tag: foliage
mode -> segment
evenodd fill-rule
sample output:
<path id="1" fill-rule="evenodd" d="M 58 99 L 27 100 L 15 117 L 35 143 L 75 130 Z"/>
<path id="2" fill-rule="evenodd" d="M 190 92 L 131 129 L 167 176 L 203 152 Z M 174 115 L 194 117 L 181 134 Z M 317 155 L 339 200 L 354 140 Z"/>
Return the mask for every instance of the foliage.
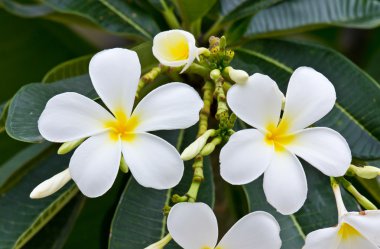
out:
<path id="1" fill-rule="evenodd" d="M 311 66 L 331 80 L 337 90 L 337 102 L 332 112 L 316 124 L 330 127 L 340 132 L 348 140 L 356 164 L 379 166 L 380 150 L 380 80 L 378 69 L 379 53 L 375 54 L 367 67 L 369 74 L 340 52 L 341 47 L 332 48 L 322 44 L 324 37 L 317 32 L 328 32 L 327 28 L 342 32 L 350 32 L 342 28 L 374 29 L 380 25 L 380 2 L 376 0 L 220 0 L 127 0 L 58 0 L 28 1 L 0 0 L 0 29 L 2 36 L 0 43 L 1 92 L 0 97 L 0 214 L 0 248 L 88 248 L 85 240 L 78 239 L 79 233 L 91 234 L 101 237 L 94 240 L 91 248 L 122 248 L 141 249 L 159 240 L 167 234 L 164 207 L 173 204 L 171 198 L 173 194 L 185 195 L 193 176 L 192 162 L 187 163 L 184 177 L 177 187 L 165 191 L 143 188 L 130 176 L 119 176 L 116 190 L 95 204 L 81 195 L 72 181 L 60 191 L 43 200 L 31 200 L 28 195 L 36 185 L 67 167 L 70 155 L 56 156 L 57 147 L 44 141 L 37 128 L 37 121 L 48 100 L 56 94 L 69 91 L 77 92 L 94 99 L 99 99 L 88 77 L 88 63 L 95 51 L 114 45 L 100 46 L 88 32 L 103 40 L 113 39 L 138 53 L 144 74 L 159 64 L 151 52 L 153 37 L 161 31 L 178 28 L 192 31 L 199 45 L 207 47 L 210 36 L 226 36 L 228 46 L 236 52 L 230 65 L 252 74 L 258 72 L 272 76 L 284 93 L 290 76 L 298 66 Z M 309 166 L 305 166 L 309 187 L 308 201 L 300 211 L 290 216 L 279 215 L 265 200 L 260 179 L 238 188 L 245 194 L 234 196 L 234 204 L 218 201 L 218 196 L 225 196 L 213 185 L 227 187 L 219 175 L 218 153 L 214 153 L 204 159 L 204 177 L 197 201 L 202 201 L 212 206 L 227 206 L 241 216 L 247 211 L 264 210 L 274 214 L 282 228 L 283 249 L 302 248 L 307 233 L 320 228 L 337 224 L 336 208 L 328 178 Z M 143 89 L 142 95 L 162 84 L 172 81 L 182 81 L 190 84 L 201 93 L 200 73 L 177 75 L 168 71 Z M 187 130 L 157 133 L 175 146 L 181 153 L 196 137 L 197 125 Z M 376 204 L 380 204 L 379 181 L 349 178 L 357 188 Z M 343 193 L 349 210 L 362 209 L 351 195 Z M 180 248 L 173 241 L 166 248 Z M 14 141 L 10 137 L 19 141 L 38 144 L 28 145 Z M 245 125 L 238 119 L 237 130 Z M 230 225 L 222 222 L 223 232 Z M 93 217 L 95 226 L 87 225 Z M 227 141 L 218 141 L 222 145 Z"/>

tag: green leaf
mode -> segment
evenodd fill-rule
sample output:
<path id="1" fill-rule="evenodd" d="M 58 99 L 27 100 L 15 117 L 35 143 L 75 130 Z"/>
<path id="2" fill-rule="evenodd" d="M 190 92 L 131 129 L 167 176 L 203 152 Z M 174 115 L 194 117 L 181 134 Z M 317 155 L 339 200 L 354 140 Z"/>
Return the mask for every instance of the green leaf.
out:
<path id="1" fill-rule="evenodd" d="M 237 50 L 237 55 L 234 61 L 235 67 L 244 69 L 251 73 L 258 71 L 271 76 L 279 85 L 282 91 L 285 93 L 286 87 L 293 70 L 301 66 L 308 66 L 312 67 L 323 74 L 334 84 L 337 94 L 337 101 L 335 106 L 329 114 L 314 125 L 319 126 L 326 126 L 338 131 L 345 137 L 350 146 L 353 156 L 362 159 L 375 159 L 380 157 L 380 131 L 378 128 L 380 125 L 380 85 L 363 71 L 343 56 L 333 50 L 314 44 L 299 42 L 268 40 L 261 40 L 250 43 L 245 47 Z"/>
<path id="2" fill-rule="evenodd" d="M 60 81 L 53 84 L 49 84 L 33 83 L 21 88 L 14 97 L 10 105 L 6 125 L 6 130 L 9 136 L 15 139 L 26 142 L 40 142 L 44 141 L 38 130 L 37 123 L 40 116 L 45 107 L 46 104 L 49 99 L 58 94 L 65 92 L 76 92 L 91 98 L 95 98 L 97 95 L 88 76 L 79 76 L 77 77 Z"/>
<path id="3" fill-rule="evenodd" d="M 97 198 L 86 198 L 86 202 L 70 235 L 64 247 L 66 249 L 88 248 L 95 249 L 102 249 L 107 248 L 108 242 L 108 235 L 110 232 L 110 227 L 115 210 L 123 190 L 125 187 L 129 175 L 119 172 L 119 173 L 111 189 L 101 196 Z"/>
<path id="4" fill-rule="evenodd" d="M 372 28 L 380 25 L 380 2 L 377 0 L 320 0 L 316 1 L 310 0 L 295 0 L 291 1 L 286 1 L 262 11 L 252 18 L 250 25 L 245 36 L 272 36 L 292 32 L 298 32 L 330 25 L 357 28 Z"/>
<path id="5" fill-rule="evenodd" d="M 337 210 L 333 193 L 330 186 L 329 178 L 321 173 L 305 162 L 302 162 L 308 179 L 308 197 L 306 203 L 297 213 L 288 216 L 282 215 L 276 211 L 273 207 L 268 204 L 262 188 L 263 182 L 263 178 L 262 177 L 242 187 L 246 193 L 249 206 L 249 211 L 265 211 L 271 213 L 277 220 L 281 227 L 281 231 L 280 235 L 283 242 L 282 249 L 287 249 L 302 248 L 304 241 L 306 235 L 315 230 L 323 228 L 336 226 L 338 222 Z M 343 192 L 346 206 L 350 211 L 357 211 L 357 205 L 349 195 Z"/>
<path id="6" fill-rule="evenodd" d="M 13 179 L 13 186 L 6 192 L 1 194 L 0 199 L 0 213 L 7 214 L 0 216 L 0 248 L 8 249 L 15 248 L 20 248 L 28 241 L 58 212 L 78 193 L 78 190 L 73 182 L 68 183 L 65 187 L 53 195 L 49 197 L 39 200 L 33 200 L 29 198 L 30 191 L 40 183 L 50 177 L 66 168 L 68 164 L 71 155 L 61 156 L 56 155 L 51 153 L 45 152 L 35 155 L 34 159 L 27 163 L 23 168 L 23 176 L 18 179 Z M 15 168 L 20 168 L 19 164 L 24 164 L 24 158 L 15 158 L 18 157 L 25 157 L 25 153 L 21 153 L 11 160 L 15 163 Z M 0 167 L 0 174 L 4 167 Z"/>
<path id="7" fill-rule="evenodd" d="M 4 9 L 13 14 L 22 17 L 28 17 L 26 18 L 39 17 L 44 16 L 52 13 L 53 11 L 51 8 L 43 4 L 37 2 L 35 3 L 20 3 L 16 1 L 12 0 L 0 0 L 0 4 Z"/>
<path id="8" fill-rule="evenodd" d="M 44 143 L 40 144 L 32 145 L 14 155 L 12 158 L 0 166 L 0 193 L 4 193 L 6 189 L 11 187 L 13 182 L 18 182 L 20 178 L 22 178 L 28 171 L 24 169 L 29 165 L 33 165 L 33 161 L 39 156 L 48 150 L 51 145 L 50 143 Z"/>
<path id="9" fill-rule="evenodd" d="M 64 62 L 58 65 L 49 71 L 45 76 L 42 81 L 42 82 L 46 83 L 50 83 L 61 80 L 86 74 L 88 74 L 88 69 L 89 63 L 93 55 L 87 55 Z M 152 53 L 152 42 L 148 41 L 141 44 L 131 49 L 137 52 L 141 65 L 143 73 L 148 71 L 154 66 L 158 64 L 158 62 L 155 58 Z"/>
<path id="10" fill-rule="evenodd" d="M 135 4 L 126 2 L 121 0 L 103 0 L 99 1 L 93 0 L 88 1 L 66 0 L 45 0 L 44 2 L 57 11 L 64 13 L 77 15 L 88 19 L 102 28 L 110 32 L 128 35 L 141 36 L 148 39 L 152 38 L 153 35 L 159 32 L 159 29 L 152 17 L 144 13 L 144 11 L 139 8 Z"/>
<path id="11" fill-rule="evenodd" d="M 128 183 L 121 198 L 112 223 L 110 240 L 109 241 L 109 249 L 125 248 L 125 244 L 131 249 L 141 249 L 159 240 L 166 235 L 166 219 L 163 214 L 162 210 L 165 205 L 169 204 L 171 195 L 175 193 L 180 194 L 185 194 L 190 185 L 193 172 L 191 166 L 191 162 L 185 162 L 185 172 L 184 177 L 179 185 L 172 190 L 157 190 L 149 188 L 145 188 L 139 185 L 132 177 Z M 181 135 L 182 131 L 169 131 L 157 132 L 156 134 L 168 141 L 175 146 L 175 144 L 180 151 L 195 139 L 195 127 L 187 130 Z M 212 206 L 214 202 L 214 190 L 211 165 L 209 159 L 205 158 L 204 172 L 206 181 L 202 183 L 199 194 L 198 200 L 206 203 Z M 173 241 L 166 248 L 178 248 Z"/>
<path id="12" fill-rule="evenodd" d="M 260 11 L 264 9 L 268 8 L 273 5 L 283 1 L 284 0 L 255 0 L 251 1 L 243 0 L 232 0 L 234 1 L 226 0 L 222 0 L 221 3 L 221 7 L 222 15 L 224 16 L 223 21 L 226 22 L 230 21 L 234 21 L 247 17 L 252 16 L 256 14 Z"/>
<path id="13" fill-rule="evenodd" d="M 4 131 L 5 129 L 5 125 L 8 112 L 9 104 L 10 102 L 8 101 L 0 105 L 0 133 Z"/>
<path id="14" fill-rule="evenodd" d="M 61 249 L 65 245 L 66 241 L 74 226 L 77 219 L 83 208 L 86 199 L 83 195 L 77 194 L 63 209 L 56 214 L 54 218 L 47 223 L 31 240 L 27 242 L 23 248 L 34 249 Z"/>
<path id="15" fill-rule="evenodd" d="M 50 83 L 74 77 L 79 76 L 86 74 L 88 74 L 88 71 L 89 63 L 93 55 L 87 55 L 67 61 L 60 64 L 51 69 L 44 77 L 42 81 L 44 83 Z"/>
<path id="16" fill-rule="evenodd" d="M 173 1 L 176 5 L 179 11 L 181 16 L 185 22 L 190 23 L 196 21 L 206 15 L 210 10 L 216 2 L 216 0 L 173 0 Z"/>

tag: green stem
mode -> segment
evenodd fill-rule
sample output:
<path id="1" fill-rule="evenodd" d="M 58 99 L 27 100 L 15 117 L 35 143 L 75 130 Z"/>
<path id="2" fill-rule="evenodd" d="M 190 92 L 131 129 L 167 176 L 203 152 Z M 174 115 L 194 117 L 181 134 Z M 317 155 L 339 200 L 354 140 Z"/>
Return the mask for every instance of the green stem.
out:
<path id="1" fill-rule="evenodd" d="M 188 69 L 187 69 L 185 73 L 196 74 L 197 74 L 204 78 L 205 79 L 209 79 L 210 69 L 206 67 L 200 65 L 196 63 L 192 63 Z"/>
<path id="2" fill-rule="evenodd" d="M 224 78 L 221 76 L 218 77 L 213 79 L 215 84 L 215 89 L 214 94 L 217 100 L 217 111 L 215 116 L 218 121 L 220 122 L 222 126 L 226 125 L 227 127 L 228 123 L 229 111 L 224 90 L 223 88 Z"/>
<path id="3" fill-rule="evenodd" d="M 359 203 L 362 206 L 367 210 L 377 210 L 377 207 L 369 200 L 364 196 L 348 181 L 343 177 L 339 177 L 335 179 L 342 184 L 345 189 L 354 196 L 354 197 Z"/>
<path id="4" fill-rule="evenodd" d="M 163 9 L 162 13 L 167 23 L 170 27 L 170 28 L 174 29 L 178 29 L 181 27 L 179 22 L 177 18 L 174 13 L 173 9 L 168 7 L 165 1 L 166 0 L 160 0 L 160 2 L 164 10 Z"/>
<path id="5" fill-rule="evenodd" d="M 142 76 L 138 84 L 136 94 L 136 98 L 139 98 L 139 95 L 142 89 L 148 84 L 154 81 L 162 72 L 161 67 L 154 67 L 149 72 Z"/>
<path id="6" fill-rule="evenodd" d="M 198 193 L 201 183 L 204 179 L 203 166 L 203 157 L 199 155 L 195 158 L 193 166 L 194 172 L 192 182 L 190 187 L 186 195 L 187 197 L 188 195 L 188 201 L 191 202 L 195 202 L 197 198 Z"/>
<path id="7" fill-rule="evenodd" d="M 204 86 L 203 87 L 203 100 L 204 104 L 203 107 L 200 112 L 199 119 L 199 128 L 198 132 L 197 137 L 199 137 L 204 134 L 207 130 L 208 126 L 208 120 L 210 113 L 211 106 L 213 101 L 213 95 L 214 87 L 212 82 L 210 81 L 206 81 Z"/>

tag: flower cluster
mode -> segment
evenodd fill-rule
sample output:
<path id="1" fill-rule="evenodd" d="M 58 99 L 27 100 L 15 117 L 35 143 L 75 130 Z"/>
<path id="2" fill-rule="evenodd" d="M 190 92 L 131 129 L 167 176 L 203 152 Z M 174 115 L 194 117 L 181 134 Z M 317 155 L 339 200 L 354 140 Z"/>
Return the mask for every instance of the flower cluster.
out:
<path id="1" fill-rule="evenodd" d="M 264 191 L 268 202 L 282 214 L 293 214 L 302 207 L 307 197 L 307 180 L 298 156 L 328 176 L 335 177 L 343 176 L 349 168 L 352 159 L 350 149 L 345 139 L 336 131 L 323 127 L 308 127 L 329 113 L 337 100 L 333 84 L 322 74 L 309 67 L 301 67 L 295 70 L 290 79 L 285 97 L 275 82 L 268 76 L 258 73 L 249 76 L 246 72 L 224 65 L 231 60 L 228 54 L 222 64 L 212 63 L 207 81 L 215 82 L 214 86 L 218 101 L 217 119 L 223 123 L 221 130 L 211 129 L 200 133 L 198 139 L 180 154 L 170 143 L 148 132 L 160 130 L 185 129 L 199 122 L 201 108 L 210 108 L 207 99 L 202 100 L 196 90 L 187 84 L 176 82 L 168 83 L 153 90 L 135 106 L 135 97 L 141 75 L 141 66 L 137 54 L 129 49 L 115 48 L 96 53 L 88 66 L 92 83 L 102 103 L 97 102 L 74 92 L 68 92 L 57 95 L 48 101 L 38 123 L 39 132 L 47 141 L 63 143 L 67 151 L 79 146 L 72 155 L 68 169 L 43 182 L 32 191 L 31 198 L 42 198 L 55 192 L 72 178 L 83 194 L 89 197 L 98 197 L 110 189 L 120 169 L 130 172 L 141 186 L 159 189 L 168 189 L 177 185 L 182 178 L 184 170 L 183 160 L 210 154 L 223 139 L 215 137 L 212 143 L 207 143 L 208 139 L 216 136 L 223 131 L 228 140 L 220 152 L 220 175 L 229 184 L 242 185 L 253 181 L 264 173 Z M 182 202 L 174 205 L 169 212 L 167 223 L 169 234 L 184 249 L 277 249 L 281 248 L 280 226 L 270 214 L 261 211 L 250 213 L 237 222 L 217 244 L 218 232 L 217 221 L 211 209 L 206 204 Z M 340 211 L 339 226 L 313 232 L 307 236 L 304 249 L 344 249 L 349 248 L 374 249 L 380 247 L 380 215 L 378 211 L 359 213 Z M 196 47 L 195 38 L 188 31 L 172 30 L 160 33 L 154 38 L 152 52 L 163 66 L 180 68 L 182 74 L 193 65 L 196 58 L 209 56 L 210 50 Z M 224 115 L 229 109 L 241 120 L 251 127 L 236 132 L 232 130 L 234 118 Z M 236 84 L 226 91 L 220 83 L 221 74 L 220 69 Z M 167 237 L 163 241 L 148 248 L 161 248 L 168 242 Z M 337 200 L 339 210 L 345 210 L 338 193 Z"/>

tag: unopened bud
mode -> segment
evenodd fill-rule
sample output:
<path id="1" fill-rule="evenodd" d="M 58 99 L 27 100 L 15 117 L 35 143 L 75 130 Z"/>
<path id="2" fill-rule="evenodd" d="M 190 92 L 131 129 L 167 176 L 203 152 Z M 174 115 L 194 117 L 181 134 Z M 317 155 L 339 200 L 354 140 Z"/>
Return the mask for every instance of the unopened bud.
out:
<path id="1" fill-rule="evenodd" d="M 380 175 L 380 169 L 376 167 L 372 166 L 356 167 L 358 166 L 351 165 L 350 168 L 356 175 L 362 178 L 367 179 L 371 179 L 375 178 Z"/>
<path id="2" fill-rule="evenodd" d="M 229 76 L 232 80 L 238 84 L 244 84 L 248 81 L 249 77 L 248 73 L 242 70 L 238 70 L 231 68 L 233 67 L 228 67 L 228 70 Z"/>
<path id="3" fill-rule="evenodd" d="M 58 153 L 60 155 L 66 154 L 68 153 L 79 146 L 85 139 L 86 138 L 84 138 L 73 141 L 64 143 L 63 143 L 58 150 L 57 154 Z"/>
<path id="4" fill-rule="evenodd" d="M 215 149 L 216 145 L 220 144 L 222 140 L 221 137 L 217 137 L 215 138 L 209 143 L 204 146 L 200 153 L 200 155 L 205 156 L 207 156 L 211 154 Z"/>
<path id="5" fill-rule="evenodd" d="M 197 156 L 205 145 L 210 136 L 214 136 L 215 134 L 215 130 L 213 129 L 209 129 L 211 130 L 208 130 L 201 136 L 192 143 L 183 151 L 181 155 L 181 159 L 185 161 L 190 160 Z"/>
<path id="6" fill-rule="evenodd" d="M 221 73 L 219 69 L 215 69 L 211 71 L 210 74 L 210 78 L 213 80 L 217 80 L 221 75 Z"/>
<path id="7" fill-rule="evenodd" d="M 119 165 L 120 170 L 124 173 L 128 173 L 129 172 L 129 168 L 126 162 L 125 161 L 124 157 L 122 155 L 120 162 L 120 167 Z"/>
<path id="8" fill-rule="evenodd" d="M 48 179 L 41 183 L 36 187 L 34 189 L 30 194 L 30 198 L 35 199 L 43 198 L 48 196 L 56 192 L 64 186 L 71 178 L 69 171 L 69 169 L 67 169 L 63 171 Z"/>

